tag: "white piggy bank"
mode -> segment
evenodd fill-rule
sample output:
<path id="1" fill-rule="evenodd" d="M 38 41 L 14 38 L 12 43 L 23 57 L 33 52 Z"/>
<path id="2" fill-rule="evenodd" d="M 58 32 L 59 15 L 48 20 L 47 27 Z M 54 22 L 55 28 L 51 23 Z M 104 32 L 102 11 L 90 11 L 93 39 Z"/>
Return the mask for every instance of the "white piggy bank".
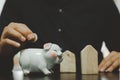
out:
<path id="1" fill-rule="evenodd" d="M 55 64 L 59 64 L 62 60 L 62 54 L 61 49 L 57 44 L 47 43 L 44 45 L 44 49 L 34 48 L 25 49 L 20 51 L 15 55 L 13 59 L 14 63 L 13 71 L 14 71 L 19 68 L 20 69 L 22 70 L 24 74 L 29 74 L 31 72 L 42 72 L 46 75 L 48 75 L 52 73 L 52 69 Z"/>

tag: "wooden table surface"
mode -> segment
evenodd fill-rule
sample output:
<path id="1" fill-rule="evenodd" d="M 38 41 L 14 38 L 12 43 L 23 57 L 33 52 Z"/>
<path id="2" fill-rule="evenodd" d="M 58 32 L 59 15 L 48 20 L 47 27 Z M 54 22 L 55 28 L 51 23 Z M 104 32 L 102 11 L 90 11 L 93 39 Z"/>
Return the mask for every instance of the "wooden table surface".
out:
<path id="1" fill-rule="evenodd" d="M 24 79 L 23 80 L 120 80 L 119 77 L 120 79 L 119 74 L 120 73 L 100 73 L 97 75 L 77 75 L 74 73 L 62 73 L 58 75 L 43 76 L 41 76 L 38 74 L 35 75 L 34 73 L 34 75 L 24 76 Z M 11 75 L 0 75 L 0 80 L 14 80 L 13 77 L 12 73 Z M 22 79 L 19 79 L 19 77 L 18 76 L 17 80 L 20 80 Z"/>

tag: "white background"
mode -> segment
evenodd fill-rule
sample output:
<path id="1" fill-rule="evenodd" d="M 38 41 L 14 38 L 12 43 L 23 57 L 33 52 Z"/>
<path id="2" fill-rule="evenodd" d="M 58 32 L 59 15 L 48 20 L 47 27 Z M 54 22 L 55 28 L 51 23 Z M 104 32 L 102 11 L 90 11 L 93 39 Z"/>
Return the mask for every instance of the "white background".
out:
<path id="1" fill-rule="evenodd" d="M 4 6 L 5 0 L 0 0 L 0 14 L 1 14 L 3 6 Z M 120 0 L 114 0 L 116 5 L 118 7 L 119 13 L 120 11 Z"/>

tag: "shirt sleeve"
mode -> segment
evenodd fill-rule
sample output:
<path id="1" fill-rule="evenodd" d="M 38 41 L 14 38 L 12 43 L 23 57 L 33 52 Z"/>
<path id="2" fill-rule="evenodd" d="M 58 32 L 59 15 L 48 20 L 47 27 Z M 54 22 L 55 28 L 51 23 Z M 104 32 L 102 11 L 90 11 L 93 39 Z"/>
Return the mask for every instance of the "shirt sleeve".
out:
<path id="1" fill-rule="evenodd" d="M 108 26 L 106 30 L 107 37 L 106 38 L 107 42 L 106 40 L 107 44 L 107 45 L 111 52 L 112 51 L 120 51 L 120 15 L 118 10 L 116 6 L 113 1 L 114 0 L 111 0 L 111 6 L 109 6 L 108 10 L 109 8 L 108 13 L 109 11 L 108 15 L 108 19 L 110 19 L 110 21 L 107 26 Z"/>
<path id="2" fill-rule="evenodd" d="M 21 9 L 19 5 L 21 5 L 20 0 L 6 0 L 6 2 L 3 8 L 2 15 L 1 13 L 0 20 L 0 35 L 2 32 L 3 28 L 9 24 L 11 22 L 20 22 L 21 20 Z"/>
<path id="3" fill-rule="evenodd" d="M 3 9 L 2 13 L 0 17 L 0 37 L 2 33 L 4 27 L 6 26 L 11 22 L 20 22 L 21 18 L 21 10 L 19 4 L 20 6 L 20 2 L 19 1 L 21 0 L 6 0 L 6 2 Z M 13 54 L 9 55 L 0 55 L 0 73 L 10 73 L 12 69 L 12 66 L 13 62 L 12 64 L 13 58 L 12 60 Z"/>

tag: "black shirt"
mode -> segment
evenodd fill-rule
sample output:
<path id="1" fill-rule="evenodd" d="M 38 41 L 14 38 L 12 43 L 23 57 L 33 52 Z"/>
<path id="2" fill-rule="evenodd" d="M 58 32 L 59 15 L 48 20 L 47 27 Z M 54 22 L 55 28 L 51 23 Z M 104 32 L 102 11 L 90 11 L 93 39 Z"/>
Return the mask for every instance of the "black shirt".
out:
<path id="1" fill-rule="evenodd" d="M 81 49 L 82 49 L 88 44 L 90 44 L 98 50 L 99 54 L 99 59 L 102 59 L 100 51 L 102 42 L 103 41 L 105 41 L 109 49 L 112 50 L 120 51 L 119 47 L 120 43 L 119 41 L 120 39 L 119 37 L 120 17 L 119 13 L 113 1 L 114 0 L 7 0 L 3 11 L 0 20 L 0 27 L 2 32 L 3 27 L 7 25 L 11 22 L 15 22 L 22 23 L 26 24 L 32 31 L 38 34 L 38 40 L 35 44 L 31 43 L 30 42 L 31 46 L 27 45 L 26 47 L 41 47 L 44 43 L 49 42 L 51 42 L 59 44 L 62 48 L 64 50 L 68 49 L 69 50 L 74 52 L 78 56 Z"/>

